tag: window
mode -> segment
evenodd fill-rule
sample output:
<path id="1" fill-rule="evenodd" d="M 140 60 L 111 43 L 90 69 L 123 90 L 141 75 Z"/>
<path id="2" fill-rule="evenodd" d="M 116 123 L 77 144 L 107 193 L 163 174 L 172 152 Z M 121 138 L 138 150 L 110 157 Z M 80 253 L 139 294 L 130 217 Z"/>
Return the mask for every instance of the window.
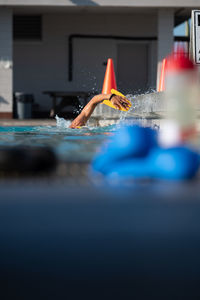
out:
<path id="1" fill-rule="evenodd" d="M 35 40 L 33 41 L 41 40 L 42 38 L 42 16 L 40 15 L 15 15 L 13 18 L 13 36 L 14 40 Z"/>

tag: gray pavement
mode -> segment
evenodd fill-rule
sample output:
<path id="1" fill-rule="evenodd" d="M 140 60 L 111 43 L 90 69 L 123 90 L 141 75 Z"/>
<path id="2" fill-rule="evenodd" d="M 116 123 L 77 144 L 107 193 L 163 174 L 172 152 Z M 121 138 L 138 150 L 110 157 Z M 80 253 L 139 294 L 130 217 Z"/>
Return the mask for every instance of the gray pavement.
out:
<path id="1" fill-rule="evenodd" d="M 54 119 L 26 119 L 22 120 L 16 119 L 0 119 L 0 126 L 55 126 L 56 124 L 56 120 Z"/>

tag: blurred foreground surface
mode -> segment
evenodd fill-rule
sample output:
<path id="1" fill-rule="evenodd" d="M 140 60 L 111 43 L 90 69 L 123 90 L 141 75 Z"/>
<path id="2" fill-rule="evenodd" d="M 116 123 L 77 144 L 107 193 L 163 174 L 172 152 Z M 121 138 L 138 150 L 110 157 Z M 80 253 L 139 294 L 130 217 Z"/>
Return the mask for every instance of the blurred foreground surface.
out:
<path id="1" fill-rule="evenodd" d="M 199 255 L 200 251 L 200 208 L 199 185 L 198 180 L 182 184 L 178 183 L 150 182 L 136 183 L 129 187 L 108 187 L 105 183 L 99 187 L 62 184 L 53 182 L 49 185 L 48 181 L 42 184 L 37 180 L 29 182 L 20 181 L 0 183 L 0 261 L 1 299 L 111 299 L 117 297 L 123 299 L 199 299 L 200 263 Z"/>
<path id="2" fill-rule="evenodd" d="M 106 138 L 98 135 L 71 136 L 65 132 L 55 132 L 54 137 L 64 139 L 59 151 L 70 154 L 70 160 L 64 156 L 60 159 L 53 160 L 53 156 L 46 156 L 47 152 L 27 151 L 27 157 L 24 153 L 24 148 L 17 152 L 20 156 L 8 156 L 9 151 L 5 150 L 8 164 L 0 173 L 0 261 L 1 299 L 114 299 L 199 299 L 200 265 L 200 199 L 199 176 L 194 180 L 180 183 L 167 181 L 151 180 L 134 181 L 114 182 L 112 186 L 100 178 L 94 179 L 88 171 L 88 164 L 94 149 Z M 38 135 L 33 132 L 22 133 L 18 132 L 12 133 L 4 132 L 1 136 L 6 139 L 6 145 L 1 145 L 4 151 L 9 138 L 11 146 L 19 146 L 24 140 L 28 143 L 39 141 L 45 145 L 50 141 L 56 143 L 52 136 L 52 128 L 50 128 L 51 134 L 43 132 Z M 33 162 L 33 157 L 40 167 L 42 162 L 52 162 L 52 172 L 38 172 L 31 166 L 34 175 L 21 167 L 27 166 L 27 162 Z M 17 167 L 8 172 L 8 166 L 15 166 L 11 162 L 12 157 Z M 83 143 L 87 147 L 85 152 L 79 150 Z M 83 158 L 78 161 L 76 157 Z M 6 162 L 4 157 L 2 164 Z"/>

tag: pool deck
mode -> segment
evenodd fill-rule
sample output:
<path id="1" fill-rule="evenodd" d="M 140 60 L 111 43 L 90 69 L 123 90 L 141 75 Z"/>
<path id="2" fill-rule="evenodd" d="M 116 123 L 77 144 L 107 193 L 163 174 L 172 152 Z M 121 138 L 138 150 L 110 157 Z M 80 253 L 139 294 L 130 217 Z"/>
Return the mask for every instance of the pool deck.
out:
<path id="1" fill-rule="evenodd" d="M 0 119 L 0 126 L 56 126 L 56 120 L 54 119 L 26 119 L 22 120 L 16 119 Z M 119 122 L 119 117 L 117 116 L 113 116 L 115 117 L 106 118 L 106 119 L 99 117 L 91 117 L 88 122 L 88 126 L 98 126 L 102 127 L 103 126 L 107 126 L 115 124 Z M 150 124 L 156 124 L 160 126 L 162 121 L 161 119 L 153 118 L 154 117 L 147 119 L 140 119 L 139 118 L 140 122 L 143 126 L 150 126 Z M 129 120 L 133 120 L 134 118 L 129 118 Z M 68 121 L 73 121 L 71 120 L 65 119 Z M 139 119 L 137 118 L 135 118 L 135 120 Z"/>
<path id="2" fill-rule="evenodd" d="M 26 119 L 22 120 L 16 119 L 0 119 L 0 126 L 55 126 L 56 124 L 56 120 L 54 119 Z"/>

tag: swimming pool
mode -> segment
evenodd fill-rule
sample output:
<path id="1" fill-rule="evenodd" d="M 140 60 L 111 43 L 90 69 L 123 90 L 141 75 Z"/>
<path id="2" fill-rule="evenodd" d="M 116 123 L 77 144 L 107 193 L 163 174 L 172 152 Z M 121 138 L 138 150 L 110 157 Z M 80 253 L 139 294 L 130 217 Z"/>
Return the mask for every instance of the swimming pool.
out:
<path id="1" fill-rule="evenodd" d="M 0 146 L 37 146 L 42 147 L 47 146 L 52 148 L 56 154 L 59 160 L 67 162 L 80 162 L 89 163 L 92 159 L 98 148 L 102 143 L 106 139 L 116 130 L 116 126 L 114 125 L 103 127 L 85 127 L 81 129 L 72 129 L 68 128 L 69 122 L 61 118 L 57 120 L 57 126 L 16 126 L 0 127 Z"/>

